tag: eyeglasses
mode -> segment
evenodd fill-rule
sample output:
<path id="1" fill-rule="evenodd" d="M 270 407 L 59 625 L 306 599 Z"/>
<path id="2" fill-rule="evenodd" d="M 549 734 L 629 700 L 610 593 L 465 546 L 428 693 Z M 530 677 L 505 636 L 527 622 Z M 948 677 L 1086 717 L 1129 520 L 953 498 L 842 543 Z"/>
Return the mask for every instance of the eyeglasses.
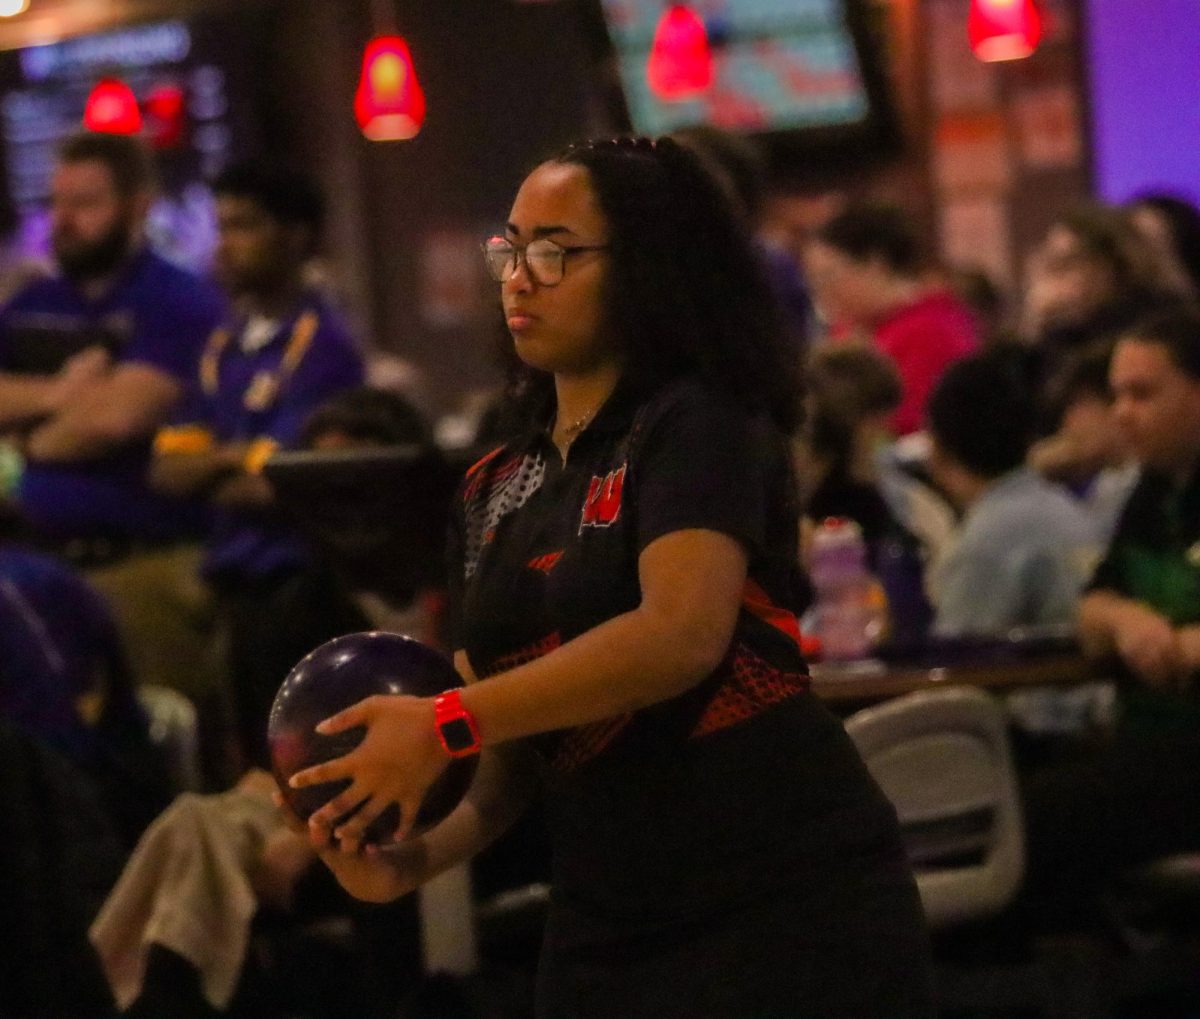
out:
<path id="1" fill-rule="evenodd" d="M 542 286 L 554 286 L 561 282 L 564 277 L 566 256 L 589 251 L 607 250 L 610 245 L 589 245 L 565 246 L 544 238 L 535 240 L 524 246 L 514 244 L 502 237 L 497 236 L 488 239 L 482 246 L 485 260 L 489 274 L 497 282 L 507 282 L 515 273 L 520 260 L 524 261 L 527 273 L 533 282 Z"/>

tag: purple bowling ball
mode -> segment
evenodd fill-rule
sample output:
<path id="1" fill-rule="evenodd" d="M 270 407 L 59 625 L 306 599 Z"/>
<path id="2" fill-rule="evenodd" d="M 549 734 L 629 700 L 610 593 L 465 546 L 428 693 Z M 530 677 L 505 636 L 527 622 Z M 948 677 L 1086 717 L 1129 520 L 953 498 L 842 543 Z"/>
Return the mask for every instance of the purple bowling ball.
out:
<path id="1" fill-rule="evenodd" d="M 286 782 L 295 772 L 349 753 L 365 735 L 361 726 L 328 737 L 314 732 L 317 723 L 370 696 L 391 694 L 430 697 L 463 684 L 450 659 L 419 641 L 396 634 L 374 631 L 345 635 L 319 646 L 293 668 L 274 699 L 268 722 L 268 738 L 273 774 L 290 808 L 304 820 L 349 785 L 348 779 L 292 790 Z M 454 758 L 426 793 L 413 828 L 414 834 L 429 828 L 449 814 L 460 801 L 473 780 L 478 757 Z M 392 804 L 368 827 L 364 842 L 386 842 L 399 825 L 399 808 Z"/>

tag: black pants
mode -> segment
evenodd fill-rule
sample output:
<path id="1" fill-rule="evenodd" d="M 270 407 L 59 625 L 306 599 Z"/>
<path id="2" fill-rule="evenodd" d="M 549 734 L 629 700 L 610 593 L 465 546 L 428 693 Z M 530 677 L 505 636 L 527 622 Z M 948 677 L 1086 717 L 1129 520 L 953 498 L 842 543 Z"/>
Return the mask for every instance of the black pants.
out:
<path id="1" fill-rule="evenodd" d="M 222 625 L 227 644 L 228 668 L 234 701 L 237 737 L 244 764 L 269 767 L 266 739 L 267 719 L 275 694 L 293 666 L 311 650 L 334 637 L 368 628 L 368 623 L 338 582 L 326 572 L 316 568 L 274 574 L 266 578 L 244 579 L 223 578 L 216 586 Z"/>

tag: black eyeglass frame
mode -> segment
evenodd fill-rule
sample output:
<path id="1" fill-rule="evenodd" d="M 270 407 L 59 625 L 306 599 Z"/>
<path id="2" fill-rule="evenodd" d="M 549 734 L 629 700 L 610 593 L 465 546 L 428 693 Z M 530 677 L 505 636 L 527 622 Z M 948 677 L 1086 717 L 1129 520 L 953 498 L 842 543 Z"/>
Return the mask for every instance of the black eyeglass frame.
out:
<path id="1" fill-rule="evenodd" d="M 499 237 L 492 237 L 482 243 L 481 248 L 489 276 L 496 282 L 501 283 L 508 282 L 516 272 L 519 263 L 524 263 L 527 274 L 531 280 L 539 286 L 550 287 L 558 285 L 566 275 L 566 256 L 584 252 L 607 250 L 611 249 L 611 244 L 593 245 L 564 245 L 548 238 L 538 238 L 524 245 L 518 245 Z M 547 245 L 559 254 L 557 278 L 552 281 L 545 281 L 531 267 L 526 255 L 527 248 L 535 244 Z M 488 246 L 498 241 L 508 246 L 508 254 L 504 264 L 511 267 L 506 272 L 502 269 L 499 273 L 493 268 L 492 257 L 494 249 Z"/>

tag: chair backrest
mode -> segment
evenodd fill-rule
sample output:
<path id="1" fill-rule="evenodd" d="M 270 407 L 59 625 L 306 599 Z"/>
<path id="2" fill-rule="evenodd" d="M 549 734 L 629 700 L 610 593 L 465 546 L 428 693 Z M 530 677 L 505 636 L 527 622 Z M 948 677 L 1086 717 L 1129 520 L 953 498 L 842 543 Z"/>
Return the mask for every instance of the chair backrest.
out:
<path id="1" fill-rule="evenodd" d="M 949 687 L 937 690 L 916 692 L 860 711 L 845 721 L 847 730 L 871 772 L 896 809 L 928 920 L 934 929 L 992 914 L 1009 904 L 1021 882 L 1024 866 L 1024 833 L 1004 711 L 992 697 L 974 688 Z"/>
<path id="2" fill-rule="evenodd" d="M 202 783 L 199 743 L 199 732 L 197 712 L 191 701 L 183 694 L 171 688 L 157 685 L 145 684 L 137 689 L 138 700 L 148 717 L 150 738 L 164 752 L 174 788 L 176 792 L 198 791 Z"/>

